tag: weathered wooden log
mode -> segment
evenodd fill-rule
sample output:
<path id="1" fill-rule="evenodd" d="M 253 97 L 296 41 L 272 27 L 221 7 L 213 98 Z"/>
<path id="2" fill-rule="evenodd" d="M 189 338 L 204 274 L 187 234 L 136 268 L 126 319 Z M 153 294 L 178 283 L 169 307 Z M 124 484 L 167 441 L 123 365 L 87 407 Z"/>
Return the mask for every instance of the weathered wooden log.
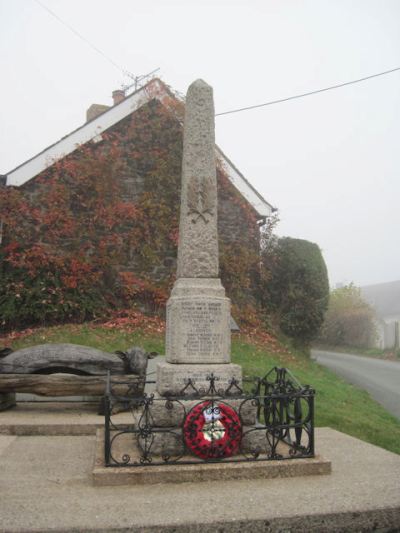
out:
<path id="1" fill-rule="evenodd" d="M 145 376 L 148 359 L 154 354 L 148 354 L 140 348 L 134 347 L 126 352 L 108 353 L 91 347 L 64 343 L 66 344 L 46 344 L 28 347 L 8 354 L 0 358 L 0 374 L 20 374 L 45 373 L 49 374 L 57 372 L 75 373 L 82 375 L 105 375 L 109 370 L 112 375 L 137 374 Z"/>
<path id="2" fill-rule="evenodd" d="M 3 411 L 10 408 L 15 406 L 16 404 L 16 397 L 14 393 L 0 393 L 0 411 Z"/>
<path id="3" fill-rule="evenodd" d="M 0 393 L 18 392 L 19 393 L 31 393 L 43 396 L 74 396 L 89 395 L 100 396 L 105 393 L 107 376 L 82 376 L 66 374 L 61 374 L 42 375 L 38 374 L 0 374 Z M 114 393 L 123 396 L 128 395 L 132 397 L 143 395 L 144 385 L 144 381 L 138 375 L 126 375 L 120 378 L 124 381 L 124 384 L 113 384 L 112 388 Z"/>
<path id="4" fill-rule="evenodd" d="M 29 374 L 46 370 L 61 371 L 69 369 L 72 373 L 73 369 L 78 373 L 92 375 L 102 375 L 107 374 L 108 369 L 112 374 L 124 374 L 124 364 L 120 357 L 115 354 L 106 353 L 90 347 L 72 344 L 43 344 L 22 349 L 11 353 L 0 359 L 0 373 L 25 374 Z"/>

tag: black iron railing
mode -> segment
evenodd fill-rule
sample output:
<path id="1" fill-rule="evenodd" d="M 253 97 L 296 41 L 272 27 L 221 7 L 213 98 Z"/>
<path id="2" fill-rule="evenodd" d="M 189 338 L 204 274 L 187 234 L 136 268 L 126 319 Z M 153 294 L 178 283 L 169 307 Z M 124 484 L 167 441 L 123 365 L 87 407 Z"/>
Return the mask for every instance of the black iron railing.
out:
<path id="1" fill-rule="evenodd" d="M 182 463 L 248 461 L 292 459 L 314 456 L 314 390 L 308 386 L 302 386 L 287 369 L 275 367 L 263 378 L 244 379 L 242 386 L 233 378 L 225 389 L 218 388 L 219 377 L 212 374 L 207 378 L 209 388 L 197 388 L 195 382 L 189 379 L 178 395 L 161 396 L 156 393 L 145 394 L 138 397 L 131 384 L 109 377 L 105 399 L 105 466 L 138 466 Z M 125 412 L 116 419 L 115 414 Z M 145 382 L 154 385 L 154 381 Z"/>

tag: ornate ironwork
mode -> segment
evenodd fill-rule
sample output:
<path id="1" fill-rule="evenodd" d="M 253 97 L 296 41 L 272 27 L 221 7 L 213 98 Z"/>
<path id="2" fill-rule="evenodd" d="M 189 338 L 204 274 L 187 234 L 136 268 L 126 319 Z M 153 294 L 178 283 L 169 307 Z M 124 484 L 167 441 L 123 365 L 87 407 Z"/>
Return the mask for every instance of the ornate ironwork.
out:
<path id="1" fill-rule="evenodd" d="M 208 462 L 227 462 L 293 459 L 314 456 L 314 401 L 315 391 L 307 385 L 301 385 L 288 369 L 275 367 L 262 378 L 244 379 L 242 386 L 233 378 L 225 388 L 218 387 L 219 377 L 211 374 L 207 377 L 208 387 L 198 387 L 193 379 L 188 379 L 178 395 L 161 396 L 156 393 L 146 393 L 137 398 L 137 392 L 123 387 L 125 382 L 109 376 L 105 398 L 105 466 L 132 466 Z M 115 414 L 125 411 L 116 421 Z M 146 381 L 146 383 L 155 385 L 155 381 Z M 124 397 L 119 393 L 125 389 Z"/>

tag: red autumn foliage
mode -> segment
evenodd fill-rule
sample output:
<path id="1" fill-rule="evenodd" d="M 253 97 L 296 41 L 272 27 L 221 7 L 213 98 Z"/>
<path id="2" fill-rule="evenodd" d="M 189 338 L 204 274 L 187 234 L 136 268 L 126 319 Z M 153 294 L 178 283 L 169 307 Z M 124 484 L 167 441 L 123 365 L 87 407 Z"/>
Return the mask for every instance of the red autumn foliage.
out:
<path id="1" fill-rule="evenodd" d="M 88 145 L 79 147 L 72 155 L 57 161 L 36 179 L 34 186 L 16 189 L 10 187 L 0 190 L 0 206 L 5 237 L 5 243 L 1 250 L 0 265 L 2 276 L 0 284 L 0 312 L 3 329 L 28 324 L 57 322 L 88 319 L 103 315 L 113 308 L 131 303 L 133 296 L 140 297 L 142 291 L 145 299 L 160 308 L 166 296 L 159 287 L 153 287 L 148 280 L 141 280 L 132 287 L 128 278 L 119 272 L 119 265 L 125 263 L 128 250 L 140 248 L 148 233 L 145 214 L 142 209 L 131 201 L 124 201 L 119 181 L 115 177 L 124 161 L 121 139 L 109 134 L 103 147 Z"/>
<path id="2" fill-rule="evenodd" d="M 177 253 L 182 139 L 181 123 L 184 106 L 171 95 L 163 100 L 164 107 L 152 101 L 103 135 L 103 142 L 89 143 L 79 147 L 70 155 L 53 162 L 48 169 L 22 187 L 0 189 L 0 205 L 4 231 L 4 242 L 0 250 L 0 329 L 7 330 L 38 324 L 42 325 L 96 319 L 114 315 L 118 310 L 135 307 L 156 312 L 162 311 L 174 280 L 174 259 Z M 259 238 L 255 211 L 229 181 L 220 160 L 218 166 L 219 193 L 227 204 L 236 206 L 242 224 L 249 228 L 248 238 L 241 242 L 220 238 L 220 260 L 222 281 L 233 301 L 239 303 L 250 298 L 256 304 L 257 285 L 260 274 Z M 127 175 L 142 178 L 142 188 L 134 193 L 125 190 L 124 180 Z M 238 321 L 247 314 L 238 305 L 235 316 Z M 128 325 L 130 317 L 118 316 Z M 158 268 L 161 273 L 153 277 Z"/>

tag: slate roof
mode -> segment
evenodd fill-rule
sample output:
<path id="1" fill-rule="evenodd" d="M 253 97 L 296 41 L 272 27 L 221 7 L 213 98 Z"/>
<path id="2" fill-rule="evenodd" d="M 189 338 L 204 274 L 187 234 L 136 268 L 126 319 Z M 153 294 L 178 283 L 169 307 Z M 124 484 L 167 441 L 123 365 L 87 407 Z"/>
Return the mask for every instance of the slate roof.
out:
<path id="1" fill-rule="evenodd" d="M 361 287 L 361 293 L 365 300 L 373 306 L 380 318 L 385 318 L 399 316 L 400 318 L 400 280 L 396 281 L 372 285 Z"/>
<path id="2" fill-rule="evenodd" d="M 177 98 L 160 79 L 155 78 L 147 84 L 128 96 L 121 102 L 115 105 L 62 138 L 33 157 L 15 168 L 6 175 L 6 182 L 8 186 L 20 186 L 29 181 L 51 165 L 54 161 L 71 153 L 80 145 L 101 139 L 101 134 L 151 100 L 156 98 L 164 105 L 167 99 Z M 276 209 L 260 195 L 220 149 L 216 146 L 216 155 L 223 158 L 224 168 L 231 182 L 253 207 L 261 218 L 268 216 Z"/>

